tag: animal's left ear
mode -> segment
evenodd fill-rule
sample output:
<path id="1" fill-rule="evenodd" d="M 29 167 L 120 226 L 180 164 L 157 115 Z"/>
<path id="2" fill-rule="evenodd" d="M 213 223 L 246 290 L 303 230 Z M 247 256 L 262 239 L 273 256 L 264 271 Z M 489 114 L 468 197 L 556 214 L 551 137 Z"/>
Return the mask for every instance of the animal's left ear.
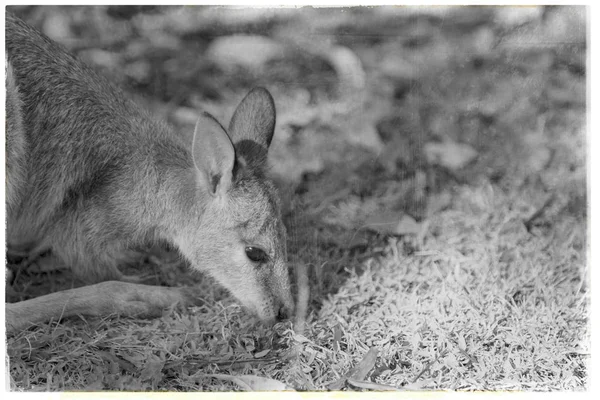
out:
<path id="1" fill-rule="evenodd" d="M 224 129 L 214 117 L 208 113 L 204 113 L 199 116 L 195 129 L 192 146 L 192 153 L 193 161 L 201 183 L 210 194 L 214 196 L 218 195 L 224 196 L 232 184 L 233 171 L 235 163 L 235 149 L 229 137 Z"/>
<path id="2" fill-rule="evenodd" d="M 236 152 L 243 162 L 257 168 L 262 168 L 266 165 L 267 152 L 273 136 L 275 126 L 276 116 L 274 101 L 271 95 L 266 89 L 259 87 L 250 91 L 240 103 L 234 113 L 230 122 L 228 132 L 236 148 Z"/>

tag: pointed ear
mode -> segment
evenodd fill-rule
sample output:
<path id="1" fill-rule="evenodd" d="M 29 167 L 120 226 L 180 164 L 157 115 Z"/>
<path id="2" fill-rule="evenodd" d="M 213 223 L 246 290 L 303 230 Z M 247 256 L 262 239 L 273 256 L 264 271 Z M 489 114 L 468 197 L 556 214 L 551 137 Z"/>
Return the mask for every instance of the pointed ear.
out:
<path id="1" fill-rule="evenodd" d="M 192 153 L 194 164 L 203 181 L 206 185 L 208 192 L 214 195 L 224 195 L 232 183 L 232 178 L 235 159 L 235 151 L 231 140 L 224 129 L 215 118 L 208 113 L 204 112 L 197 121 L 194 133 L 192 149 Z"/>
<path id="2" fill-rule="evenodd" d="M 238 152 L 238 156 L 242 158 L 246 163 L 258 168 L 262 168 L 266 164 L 267 152 L 273 136 L 276 118 L 276 114 L 274 102 L 272 97 L 266 89 L 261 87 L 251 90 L 239 104 L 232 117 L 229 127 L 229 132 Z"/>

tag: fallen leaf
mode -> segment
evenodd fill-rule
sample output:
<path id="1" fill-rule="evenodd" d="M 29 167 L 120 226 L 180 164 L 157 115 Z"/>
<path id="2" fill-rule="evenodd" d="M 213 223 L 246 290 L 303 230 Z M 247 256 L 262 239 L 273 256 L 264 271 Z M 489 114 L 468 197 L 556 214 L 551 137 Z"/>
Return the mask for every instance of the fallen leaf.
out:
<path id="1" fill-rule="evenodd" d="M 425 145 L 423 151 L 429 163 L 439 165 L 452 170 L 456 170 L 465 166 L 475 159 L 477 152 L 473 147 L 467 144 L 462 144 L 449 141 L 443 142 L 430 142 Z"/>
<path id="2" fill-rule="evenodd" d="M 154 355 L 150 355 L 143 369 L 140 374 L 140 380 L 144 381 L 146 380 L 150 380 L 153 386 L 157 385 L 161 381 L 163 377 L 162 371 L 166 361 Z"/>
<path id="3" fill-rule="evenodd" d="M 177 123 L 181 124 L 185 124 L 193 126 L 196 122 L 198 120 L 199 114 L 197 110 L 189 107 L 180 107 L 173 111 L 172 117 Z"/>
<path id="4" fill-rule="evenodd" d="M 309 339 L 302 335 L 297 333 L 293 335 L 294 340 L 300 343 L 312 343 Z"/>
<path id="5" fill-rule="evenodd" d="M 406 235 L 411 234 L 416 235 L 420 232 L 421 224 L 417 223 L 413 218 L 406 214 L 402 216 L 396 227 L 395 233 L 399 235 Z"/>
<path id="6" fill-rule="evenodd" d="M 80 51 L 79 57 L 88 62 L 94 65 L 99 68 L 105 68 L 109 70 L 114 70 L 120 66 L 120 56 L 118 53 L 99 49 L 92 49 L 88 50 Z"/>
<path id="7" fill-rule="evenodd" d="M 352 118 L 351 116 L 345 123 L 344 129 L 348 143 L 359 145 L 371 149 L 376 153 L 380 153 L 384 150 L 384 145 L 377 130 L 375 123 L 363 115 L 359 115 Z"/>
<path id="8" fill-rule="evenodd" d="M 410 342 L 414 349 L 418 349 L 422 340 L 421 336 L 418 331 L 414 333 L 410 338 Z"/>
<path id="9" fill-rule="evenodd" d="M 498 7 L 495 13 L 494 22 L 500 25 L 504 28 L 513 28 L 517 26 L 532 22 L 538 22 L 542 17 L 544 11 L 544 7 L 540 6 L 518 7 L 512 6 L 508 6 L 504 7 Z"/>
<path id="10" fill-rule="evenodd" d="M 459 348 L 464 351 L 466 351 L 466 343 L 464 338 L 462 334 L 462 333 L 459 332 L 457 335 L 458 338 L 457 339 Z"/>
<path id="11" fill-rule="evenodd" d="M 378 66 L 380 72 L 384 75 L 393 79 L 411 81 L 419 78 L 421 72 L 417 65 L 402 55 L 391 52 L 385 56 Z"/>
<path id="12" fill-rule="evenodd" d="M 233 35 L 215 39 L 206 51 L 206 57 L 224 68 L 230 68 L 233 66 L 238 66 L 256 70 L 264 66 L 264 64 L 273 59 L 283 57 L 285 48 L 279 43 L 265 36 L 253 35 Z"/>
<path id="13" fill-rule="evenodd" d="M 295 390 L 281 382 L 273 379 L 250 375 L 238 375 L 238 376 L 222 374 L 208 374 L 206 375 L 201 375 L 198 377 L 209 377 L 218 379 L 231 381 L 247 391 L 282 391 Z"/>
<path id="14" fill-rule="evenodd" d="M 449 353 L 442 361 L 443 364 L 447 367 L 453 370 L 454 370 L 459 367 L 458 361 L 455 355 L 451 353 Z"/>
<path id="15" fill-rule="evenodd" d="M 378 212 L 369 216 L 364 222 L 364 226 L 367 228 L 382 234 L 387 234 L 391 235 L 396 234 L 396 230 L 398 226 L 398 222 L 399 218 L 402 213 L 398 211 L 392 211 L 383 209 L 385 210 L 378 210 Z"/>
<path id="16" fill-rule="evenodd" d="M 333 347 L 335 351 L 339 351 L 339 344 L 341 340 L 342 334 L 339 322 L 338 324 L 337 323 L 333 328 Z"/>
<path id="17" fill-rule="evenodd" d="M 491 26 L 484 26 L 474 31 L 472 35 L 471 40 L 472 51 L 474 55 L 481 54 L 481 55 L 488 54 L 491 52 L 496 41 L 495 33 Z"/>
<path id="18" fill-rule="evenodd" d="M 499 48 L 515 48 L 521 51 L 541 47 L 564 47 L 565 44 L 573 45 L 578 44 L 584 44 L 586 40 L 586 8 L 583 6 L 570 6 L 568 7 L 553 7 L 547 8 L 543 18 L 538 18 L 540 23 L 530 23 L 516 29 L 509 30 L 507 34 L 502 37 Z"/>
<path id="19" fill-rule="evenodd" d="M 415 221 L 412 217 L 406 214 L 399 217 L 402 213 L 398 211 L 393 211 L 381 210 L 381 211 L 368 217 L 364 222 L 364 226 L 372 230 L 382 234 L 393 235 L 406 235 L 410 234 L 415 235 L 419 233 L 421 228 L 421 225 Z"/>
<path id="20" fill-rule="evenodd" d="M 49 37 L 54 40 L 59 42 L 66 41 L 73 38 L 73 33 L 69 19 L 67 15 L 57 11 L 51 12 L 45 17 L 44 22 L 42 27 L 42 31 Z"/>
<path id="21" fill-rule="evenodd" d="M 261 358 L 268 354 L 271 350 L 272 349 L 268 349 L 261 351 L 254 354 L 254 358 Z"/>
<path id="22" fill-rule="evenodd" d="M 344 387 L 349 377 L 357 381 L 362 381 L 373 368 L 375 365 L 379 353 L 378 348 L 372 347 L 358 364 L 348 372 L 345 376 L 329 385 L 329 390 L 339 390 Z"/>
<path id="23" fill-rule="evenodd" d="M 358 364 L 357 366 L 353 368 L 350 377 L 361 380 L 365 378 L 369 372 L 373 369 L 377 360 L 377 356 L 379 355 L 379 351 L 376 347 L 371 347 L 367 353 L 363 358 Z"/>
<path id="24" fill-rule="evenodd" d="M 432 383 L 433 383 L 433 379 L 424 379 L 419 381 L 408 384 L 402 387 L 402 389 L 407 390 L 415 390 L 413 391 L 421 390 L 425 388 Z"/>
<path id="25" fill-rule="evenodd" d="M 351 385 L 359 388 L 372 390 L 383 391 L 398 391 L 402 390 L 393 386 L 375 383 L 373 382 L 364 381 L 351 378 L 347 378 L 347 382 Z"/>
<path id="26" fill-rule="evenodd" d="M 124 73 L 129 77 L 133 79 L 139 83 L 146 83 L 150 81 L 151 75 L 151 67 L 148 61 L 143 60 L 139 60 L 134 62 L 127 64 L 124 69 Z"/>

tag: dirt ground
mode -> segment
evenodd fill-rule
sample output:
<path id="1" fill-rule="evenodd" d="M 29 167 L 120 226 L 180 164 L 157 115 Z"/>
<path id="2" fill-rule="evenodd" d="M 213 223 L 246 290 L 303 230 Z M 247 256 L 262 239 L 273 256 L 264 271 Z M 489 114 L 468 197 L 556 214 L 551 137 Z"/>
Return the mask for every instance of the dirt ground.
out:
<path id="1" fill-rule="evenodd" d="M 268 329 L 247 313 L 208 277 L 194 275 L 171 248 L 145 249 L 131 271 L 152 274 L 157 285 L 199 285 L 205 289 L 206 305 L 185 310 L 172 309 L 156 320 L 73 318 L 36 327 L 6 339 L 12 390 L 23 391 L 114 390 L 431 390 L 586 390 L 590 354 L 586 147 L 586 46 L 585 7 L 389 7 L 325 9 L 242 9 L 187 7 L 18 7 L 8 8 L 128 90 L 143 105 L 181 130 L 191 130 L 201 108 L 225 122 L 248 89 L 264 85 L 274 96 L 278 114 L 276 130 L 269 156 L 270 173 L 282 194 L 292 277 L 308 275 L 310 294 L 303 330 L 286 321 Z M 15 281 L 6 296 L 11 302 L 78 285 L 67 271 L 43 271 L 43 260 L 25 272 L 14 265 Z"/>

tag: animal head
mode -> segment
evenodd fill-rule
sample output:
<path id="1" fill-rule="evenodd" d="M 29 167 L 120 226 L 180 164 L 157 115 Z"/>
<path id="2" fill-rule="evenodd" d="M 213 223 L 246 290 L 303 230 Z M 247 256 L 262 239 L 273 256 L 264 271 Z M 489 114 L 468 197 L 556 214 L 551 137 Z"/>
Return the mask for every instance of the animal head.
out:
<path id="1" fill-rule="evenodd" d="M 268 149 L 273 135 L 275 123 L 275 105 L 267 89 L 256 88 L 243 99 L 233 115 L 228 130 L 222 127 L 216 119 L 205 113 L 198 120 L 194 134 L 192 152 L 195 170 L 196 189 L 202 191 L 202 210 L 199 217 L 200 224 L 185 224 L 187 229 L 182 230 L 176 241 L 182 252 L 191 261 L 192 267 L 208 273 L 262 320 L 270 322 L 287 318 L 292 314 L 294 306 L 290 288 L 287 264 L 286 233 L 281 219 L 279 199 L 275 187 L 265 176 Z"/>

